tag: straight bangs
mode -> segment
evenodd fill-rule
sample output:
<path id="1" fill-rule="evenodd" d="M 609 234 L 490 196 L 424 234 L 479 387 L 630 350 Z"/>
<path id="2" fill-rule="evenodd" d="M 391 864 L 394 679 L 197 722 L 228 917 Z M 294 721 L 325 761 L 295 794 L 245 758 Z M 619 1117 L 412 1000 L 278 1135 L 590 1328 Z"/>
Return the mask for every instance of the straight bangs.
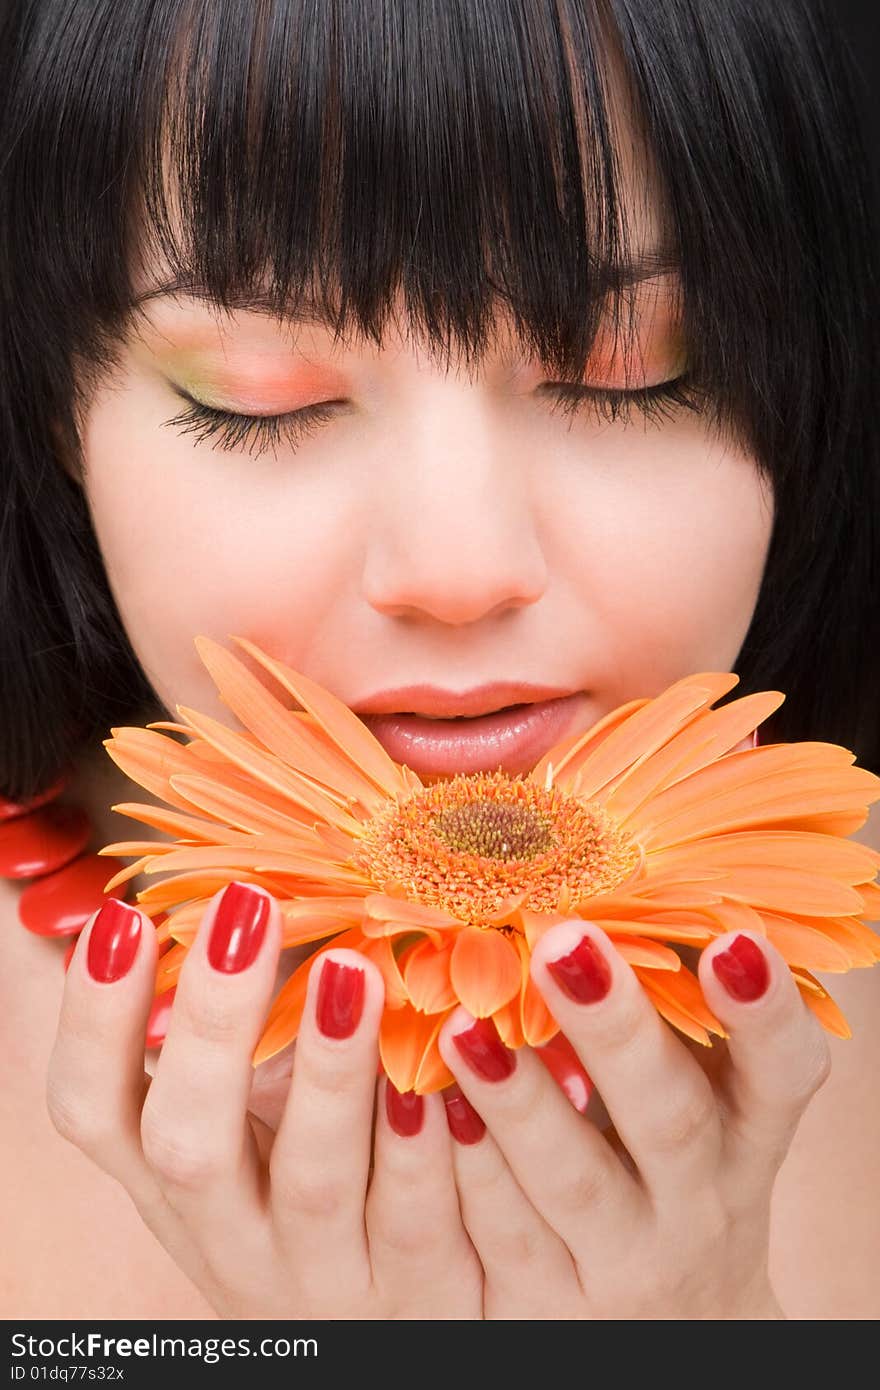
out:
<path id="1" fill-rule="evenodd" d="M 506 320 L 528 355 L 563 381 L 582 381 L 599 335 L 607 332 L 632 384 L 638 384 L 638 322 L 646 291 L 672 297 L 690 403 L 749 452 L 773 488 L 776 520 L 761 595 L 737 666 L 741 693 L 770 686 L 790 693 L 773 726 L 780 738 L 832 737 L 878 761 L 878 659 L 851 630 L 879 606 L 875 560 L 880 496 L 869 370 L 877 361 L 876 268 L 861 173 L 867 162 L 847 88 L 853 77 L 822 8 L 805 0 L 491 0 L 125 0 L 14 0 L 0 24 L 0 313 L 0 400 L 7 508 L 19 518 L 0 557 L 3 613 L 44 592 L 38 632 L 9 626 L 0 665 L 0 735 L 0 784 L 11 797 L 51 777 L 64 750 L 157 701 L 116 613 L 81 488 L 46 465 L 61 452 L 82 481 L 81 429 L 95 386 L 118 365 L 121 346 L 156 292 L 195 293 L 221 313 L 256 306 L 285 322 L 303 316 L 326 322 L 341 341 L 381 341 L 390 322 L 423 339 L 440 359 L 477 366 Z M 861 675 L 844 699 L 833 669 L 809 680 L 805 650 L 822 663 L 850 660 Z M 50 707 L 66 717 L 36 725 Z"/>

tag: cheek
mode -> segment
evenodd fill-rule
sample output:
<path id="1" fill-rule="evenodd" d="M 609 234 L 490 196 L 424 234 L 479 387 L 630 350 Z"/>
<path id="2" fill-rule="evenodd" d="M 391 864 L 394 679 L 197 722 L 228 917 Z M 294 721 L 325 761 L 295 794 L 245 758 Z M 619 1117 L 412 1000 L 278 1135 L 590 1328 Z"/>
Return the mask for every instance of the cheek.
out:
<path id="1" fill-rule="evenodd" d="M 350 558 L 350 529 L 339 524 L 339 490 L 331 494 L 317 472 L 296 472 L 291 463 L 217 450 L 157 425 L 177 412 L 164 401 L 158 410 L 148 391 L 110 394 L 92 409 L 85 437 L 87 494 L 110 585 L 134 651 L 161 700 L 173 714 L 175 703 L 190 705 L 228 723 L 232 718 L 196 652 L 192 637 L 203 632 L 224 643 L 231 633 L 284 646 L 289 661 L 306 660 L 312 634 L 321 630 L 328 606 L 344 588 L 343 570 Z M 286 468 L 291 494 L 279 482 L 279 468 Z"/>
<path id="2" fill-rule="evenodd" d="M 640 425 L 620 432 L 583 487 L 580 501 L 572 504 L 585 521 L 579 532 L 579 571 L 585 609 L 592 614 L 605 655 L 605 670 L 621 699 L 631 698 L 632 689 L 657 690 L 688 673 L 732 669 L 749 626 L 759 592 L 772 528 L 772 496 L 761 480 L 753 459 L 733 446 L 712 438 L 696 416 L 693 421 L 643 432 Z"/>

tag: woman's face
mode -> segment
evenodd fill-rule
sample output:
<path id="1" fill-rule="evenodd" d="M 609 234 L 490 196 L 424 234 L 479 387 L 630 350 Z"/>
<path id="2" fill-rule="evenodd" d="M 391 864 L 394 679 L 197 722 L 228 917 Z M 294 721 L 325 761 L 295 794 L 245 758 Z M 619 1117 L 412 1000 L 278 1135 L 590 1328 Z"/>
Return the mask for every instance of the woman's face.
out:
<path id="1" fill-rule="evenodd" d="M 220 318 L 197 298 L 153 297 L 123 353 L 120 372 L 96 395 L 86 422 L 84 484 L 114 596 L 136 654 L 166 708 L 186 705 L 231 722 L 192 643 L 195 634 L 244 636 L 353 705 L 387 687 L 427 683 L 457 691 L 499 680 L 531 682 L 584 693 L 577 712 L 584 726 L 626 700 L 652 695 L 685 674 L 733 667 L 756 603 L 772 526 L 772 503 L 751 456 L 714 433 L 706 416 L 672 405 L 666 418 L 607 418 L 591 407 L 565 415 L 548 377 L 502 329 L 495 350 L 474 374 L 441 365 L 397 327 L 382 344 L 336 343 L 322 323 L 289 324 L 251 310 Z M 229 451 L 170 421 L 190 408 L 177 390 L 234 413 L 280 415 L 323 402 L 339 402 L 297 443 L 281 424 L 278 444 L 263 451 L 254 433 Z M 639 385 L 673 379 L 682 369 L 674 324 L 675 281 L 664 275 L 637 289 Z M 623 386 L 622 361 L 604 348 L 602 334 L 584 380 L 596 386 Z"/>

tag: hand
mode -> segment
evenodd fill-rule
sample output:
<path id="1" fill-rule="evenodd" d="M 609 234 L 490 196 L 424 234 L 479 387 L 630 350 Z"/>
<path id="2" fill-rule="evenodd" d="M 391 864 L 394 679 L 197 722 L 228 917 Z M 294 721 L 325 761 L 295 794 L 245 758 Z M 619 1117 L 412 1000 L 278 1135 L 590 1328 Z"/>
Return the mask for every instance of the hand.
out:
<path id="1" fill-rule="evenodd" d="M 421 1132 L 406 1138 L 393 1131 L 386 1114 L 383 1079 L 376 1116 L 374 1172 L 369 1180 L 378 1059 L 378 1030 L 384 998 L 383 978 L 372 962 L 348 950 L 330 950 L 311 974 L 290 1087 L 277 1135 L 247 1112 L 253 1074 L 251 1060 L 270 1002 L 281 943 L 281 917 L 277 902 L 261 889 L 245 889 L 233 906 L 243 914 L 232 933 L 216 916 L 221 893 L 213 897 L 182 969 L 169 1030 L 152 1079 L 144 1073 L 144 1039 L 153 991 L 158 947 L 150 923 L 136 908 L 122 906 L 123 926 L 91 921 L 81 935 L 67 977 L 58 1033 L 49 1068 L 47 1102 L 55 1127 L 126 1188 L 145 1222 L 222 1318 L 481 1319 L 483 1275 L 460 1218 L 451 1157 L 452 1144 L 440 1095 L 425 1097 Z M 318 1024 L 335 1018 L 337 1036 L 327 1036 Z"/>
<path id="2" fill-rule="evenodd" d="M 485 1318 L 672 1319 L 784 1319 L 768 1278 L 768 1228 L 772 1186 L 806 1105 L 830 1073 L 830 1054 L 823 1030 L 803 1004 L 786 964 L 769 942 L 755 935 L 722 936 L 703 952 L 698 969 L 707 1003 L 731 1036 L 720 1066 L 710 1076 L 650 1003 L 633 972 L 598 926 L 569 921 L 548 930 L 533 951 L 531 977 L 598 1088 L 617 1133 L 612 1142 L 565 1101 L 532 1051 L 505 1049 L 492 1024 L 458 1009 L 443 1026 L 438 1045 L 465 1098 L 454 1102 L 473 1142 L 456 1144 L 455 1165 L 463 1218 L 485 1272 Z M 722 975 L 755 996 L 748 1002 L 729 993 L 712 963 L 720 959 Z"/>

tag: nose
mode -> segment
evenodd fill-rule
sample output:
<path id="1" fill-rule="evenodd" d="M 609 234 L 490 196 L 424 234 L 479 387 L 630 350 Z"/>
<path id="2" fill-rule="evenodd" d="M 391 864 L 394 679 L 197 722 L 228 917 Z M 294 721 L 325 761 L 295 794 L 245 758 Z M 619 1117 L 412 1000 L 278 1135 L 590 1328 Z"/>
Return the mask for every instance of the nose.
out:
<path id="1" fill-rule="evenodd" d="M 547 568 L 538 537 L 532 490 L 540 487 L 533 461 L 524 457 L 515 440 L 501 430 L 478 391 L 452 387 L 446 399 L 434 397 L 432 408 L 414 411 L 370 501 L 369 536 L 361 590 L 372 607 L 386 616 L 426 616 L 451 625 L 474 623 L 497 612 L 534 604 L 546 590 Z"/>

